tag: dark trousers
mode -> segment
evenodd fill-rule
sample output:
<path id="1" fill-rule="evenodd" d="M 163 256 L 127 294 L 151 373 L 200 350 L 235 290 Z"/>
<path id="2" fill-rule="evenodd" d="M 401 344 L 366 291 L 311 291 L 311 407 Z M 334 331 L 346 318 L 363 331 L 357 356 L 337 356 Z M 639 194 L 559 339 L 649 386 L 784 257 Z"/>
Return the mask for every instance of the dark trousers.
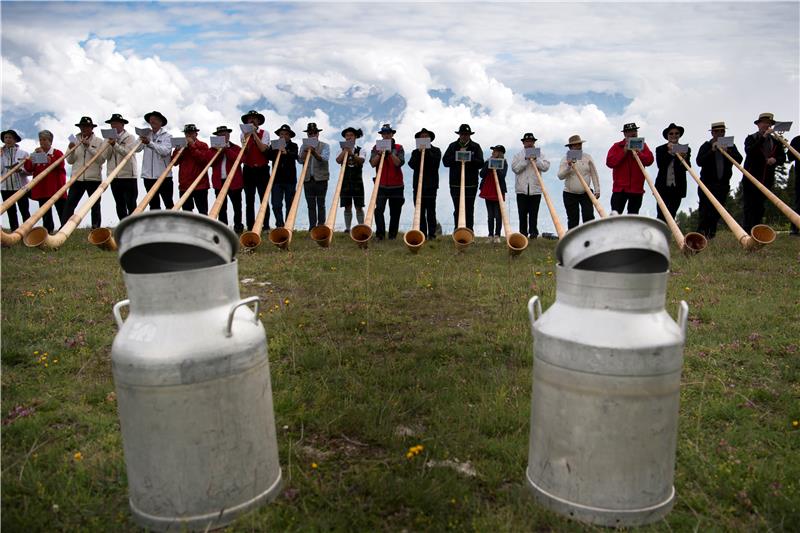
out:
<path id="1" fill-rule="evenodd" d="M 664 186 L 662 187 L 657 187 L 657 190 L 661 196 L 667 208 L 673 219 L 675 218 L 682 199 L 677 191 L 677 187 L 673 186 Z M 657 208 L 657 219 L 667 222 L 660 208 Z"/>
<path id="2" fill-rule="evenodd" d="M 192 211 L 195 206 L 199 214 L 208 215 L 208 190 L 206 189 L 200 190 L 194 189 L 182 206 L 182 211 Z M 186 191 L 179 191 L 181 197 Z"/>
<path id="3" fill-rule="evenodd" d="M 638 214 L 643 200 L 643 193 L 613 192 L 610 201 L 611 205 L 611 209 L 619 214 L 622 214 L 627 204 L 627 214 Z"/>
<path id="4" fill-rule="evenodd" d="M 248 228 L 254 227 L 256 215 L 255 204 L 256 190 L 258 193 L 259 201 L 264 203 L 264 196 L 269 178 L 269 165 L 259 167 L 243 166 L 243 174 L 245 201 L 246 223 Z M 267 210 L 265 215 L 264 228 L 269 229 L 269 211 Z"/>
<path id="5" fill-rule="evenodd" d="M 115 179 L 110 186 L 116 205 L 116 212 L 120 221 L 134 212 L 137 204 L 138 188 L 136 179 L 132 178 L 124 178 L 122 179 Z"/>
<path id="6" fill-rule="evenodd" d="M 795 172 L 795 180 L 794 184 L 795 188 L 794 201 L 794 211 L 800 214 L 800 176 L 798 175 L 800 172 L 800 163 L 796 163 L 794 168 Z M 796 235 L 800 234 L 800 228 L 796 225 L 792 224 L 790 232 L 792 235 Z"/>
<path id="7" fill-rule="evenodd" d="M 282 183 L 274 182 L 271 194 L 271 204 L 275 220 L 275 227 L 283 227 L 285 222 L 283 211 L 283 207 L 285 204 L 287 215 L 294 197 L 297 183 Z"/>
<path id="8" fill-rule="evenodd" d="M 465 205 L 466 227 L 473 231 L 474 225 L 474 205 L 477 193 L 477 187 L 465 187 Z M 450 187 L 450 192 L 454 207 L 454 228 L 458 229 L 459 196 L 460 198 L 460 187 Z"/>
<path id="9" fill-rule="evenodd" d="M 308 209 L 309 227 L 312 228 L 325 223 L 326 211 L 325 202 L 328 184 L 328 180 L 322 181 L 316 181 L 312 179 L 304 183 L 304 191 Z"/>
<path id="10" fill-rule="evenodd" d="M 383 239 L 386 233 L 384 213 L 387 202 L 389 205 L 389 213 L 390 219 L 389 223 L 388 236 L 389 239 L 395 239 L 397 235 L 399 227 L 399 223 L 402 207 L 405 201 L 403 187 L 393 187 L 391 188 L 379 187 L 375 210 L 376 238 Z"/>
<path id="11" fill-rule="evenodd" d="M 436 196 L 429 196 L 427 197 L 423 195 L 421 202 L 420 231 L 425 234 L 427 239 L 436 239 L 436 227 L 437 223 L 436 216 Z"/>
<path id="12" fill-rule="evenodd" d="M 55 228 L 52 212 L 52 207 L 42 215 L 42 224 L 45 229 L 47 229 L 48 233 L 53 233 Z M 67 221 L 63 217 L 66 202 L 66 198 L 61 198 L 55 202 L 54 206 L 59 219 L 59 224 L 62 225 Z M 43 199 L 38 201 L 40 208 L 50 199 Z"/>
<path id="13" fill-rule="evenodd" d="M 24 222 L 30 217 L 29 208 L 29 200 L 30 192 L 28 192 L 23 196 L 14 204 L 12 204 L 6 212 L 8 216 L 11 231 L 15 230 L 19 227 L 19 223 L 17 215 L 17 209 L 18 207 L 22 218 L 22 222 Z M 5 201 L 19 191 L 13 190 L 2 190 L 2 197 Z"/>
<path id="14" fill-rule="evenodd" d="M 76 181 L 69 189 L 68 195 L 62 219 L 65 222 L 72 216 L 80 200 L 85 192 L 87 196 L 91 196 L 96 191 L 100 185 L 100 181 Z M 101 198 L 91 207 L 91 223 L 92 229 L 100 228 L 101 224 Z"/>
<path id="15" fill-rule="evenodd" d="M 568 230 L 580 225 L 581 217 L 584 223 L 594 219 L 593 205 L 587 193 L 576 194 L 565 191 L 563 193 L 563 200 L 568 220 Z"/>
<path id="16" fill-rule="evenodd" d="M 539 207 L 541 200 L 541 194 L 528 195 L 517 193 L 517 203 L 520 225 L 520 233 L 531 238 L 537 238 L 539 234 L 537 224 Z"/>
<path id="17" fill-rule="evenodd" d="M 721 217 L 719 213 L 699 187 L 698 189 L 699 204 L 698 211 L 698 223 L 697 232 L 703 235 L 709 239 L 715 237 L 718 223 Z M 722 187 L 706 184 L 713 195 L 720 203 L 724 208 L 729 192 L 729 187 L 727 184 Z"/>
<path id="18" fill-rule="evenodd" d="M 501 232 L 501 223 L 502 225 L 500 210 L 499 201 L 485 199 L 488 216 L 488 228 L 489 236 L 500 236 Z"/>
<path id="19" fill-rule="evenodd" d="M 226 225 L 228 224 L 227 209 L 227 200 L 230 200 L 233 207 L 234 223 L 234 230 L 236 233 L 240 233 L 244 231 L 244 227 L 242 223 L 242 189 L 229 189 L 227 195 L 226 201 L 223 201 L 221 209 L 219 213 L 218 220 Z M 221 189 L 216 189 L 214 189 L 216 197 L 219 197 Z"/>
<path id="20" fill-rule="evenodd" d="M 164 203 L 165 209 L 170 209 L 174 206 L 173 199 L 173 179 L 168 176 L 162 183 L 158 190 L 149 203 L 150 210 L 161 209 L 161 205 L 160 198 Z M 146 178 L 143 180 L 146 191 L 149 192 L 157 180 Z"/>
<path id="21" fill-rule="evenodd" d="M 748 234 L 754 226 L 762 223 L 763 218 L 765 211 L 765 204 L 766 198 L 763 193 L 756 188 L 749 179 L 742 179 L 743 199 L 743 228 Z M 763 183 L 771 190 L 773 189 L 774 180 Z"/>

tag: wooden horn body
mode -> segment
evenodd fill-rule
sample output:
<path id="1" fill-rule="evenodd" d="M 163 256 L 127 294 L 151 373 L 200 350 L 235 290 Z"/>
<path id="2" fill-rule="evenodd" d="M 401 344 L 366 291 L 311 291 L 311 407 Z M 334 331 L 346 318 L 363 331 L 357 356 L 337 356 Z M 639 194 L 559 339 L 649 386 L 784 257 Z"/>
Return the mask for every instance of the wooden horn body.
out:
<path id="1" fill-rule="evenodd" d="M 100 199 L 102 195 L 126 164 L 133 156 L 141 144 L 141 140 L 137 142 L 120 162 L 81 207 L 70 218 L 55 235 L 49 235 L 43 227 L 35 228 L 24 237 L 25 246 L 54 250 L 60 248 L 91 209 Z M 90 235 L 89 241 L 105 249 L 111 250 L 116 249 L 116 244 L 112 238 L 111 243 L 101 241 L 106 235 L 99 234 L 94 241 Z"/>
<path id="2" fill-rule="evenodd" d="M 40 182 L 70 154 L 79 146 L 75 145 L 55 160 L 39 174 L 34 177 L 31 181 L 17 191 L 0 205 L 0 214 L 4 213 L 14 204 Z M 11 169 L 15 172 L 19 169 L 28 158 L 27 158 Z M 7 177 L 14 173 L 10 171 L 6 176 Z"/>
<path id="3" fill-rule="evenodd" d="M 800 215 L 792 209 L 778 197 L 741 165 L 737 162 L 724 150 L 719 150 L 733 165 L 737 167 L 748 180 L 769 200 L 795 225 L 800 227 Z"/>
<path id="4" fill-rule="evenodd" d="M 350 234 L 352 240 L 356 242 L 360 248 L 367 248 L 373 233 L 372 228 L 372 222 L 376 205 L 377 199 L 386 153 L 387 152 L 382 150 L 373 189 L 367 209 L 364 222 L 353 227 Z"/>
<path id="5" fill-rule="evenodd" d="M 465 204 L 466 200 L 465 193 L 465 161 L 461 161 L 461 171 L 459 197 L 458 224 L 452 236 L 457 250 L 462 252 L 474 242 L 474 232 L 466 226 L 466 211 Z"/>
<path id="6" fill-rule="evenodd" d="M 542 192 L 557 234 L 560 240 L 564 234 L 564 230 L 556 212 L 554 205 L 546 188 L 540 172 L 533 159 L 529 160 L 533 168 Z"/>
<path id="7" fill-rule="evenodd" d="M 300 198 L 311 155 L 311 151 L 307 150 L 300 177 L 299 177 L 292 203 L 283 227 L 274 229 L 270 231 L 269 236 L 270 241 L 276 246 L 281 249 L 288 249 L 291 242 L 294 227 L 299 207 Z"/>
<path id="8" fill-rule="evenodd" d="M 724 221 L 742 247 L 747 250 L 754 250 L 771 243 L 776 239 L 776 233 L 772 228 L 766 225 L 761 224 L 753 227 L 751 231 L 751 235 L 748 235 L 723 206 L 683 158 L 681 154 L 676 154 L 677 158 L 683 165 Z"/>
<path id="9" fill-rule="evenodd" d="M 101 153 L 98 153 L 88 161 L 86 165 L 77 172 L 73 174 L 67 182 L 44 204 L 14 231 L 10 233 L 2 232 L 1 239 L 3 247 L 9 247 L 18 243 L 31 231 L 33 227 L 52 207 L 66 192 L 85 172 Z M 44 235 L 42 235 L 39 239 L 44 239 Z M 42 228 L 45 234 L 47 232 Z"/>
<path id="10" fill-rule="evenodd" d="M 20 169 L 29 158 L 25 158 L 16 164 L 0 177 L 0 183 L 4 182 L 8 178 Z"/>
<path id="11" fill-rule="evenodd" d="M 509 253 L 512 257 L 517 256 L 526 249 L 529 243 L 527 236 L 518 233 L 512 232 L 510 222 L 505 204 L 505 198 L 502 192 L 496 170 L 493 170 L 495 185 L 499 201 L 499 205 L 504 228 L 504 233 L 506 237 L 506 242 Z"/>
<path id="12" fill-rule="evenodd" d="M 425 157 L 426 149 L 422 148 L 420 152 L 420 160 L 419 175 L 417 183 L 417 194 L 415 200 L 415 211 L 411 230 L 407 231 L 404 235 L 404 243 L 410 252 L 416 254 L 424 244 L 426 240 L 424 233 L 419 230 L 421 219 L 421 204 Z"/>
<path id="13" fill-rule="evenodd" d="M 661 211 L 671 232 L 675 240 L 682 252 L 688 255 L 700 252 L 706 248 L 707 244 L 706 238 L 701 234 L 693 232 L 687 233 L 685 238 L 683 234 L 669 211 L 660 194 L 657 190 L 649 174 L 646 170 L 639 157 L 637 152 L 632 150 L 631 153 L 636 161 L 649 187 L 657 202 L 658 207 Z"/>
<path id="14" fill-rule="evenodd" d="M 224 149 L 224 148 L 219 147 L 204 167 L 198 174 L 187 189 L 173 206 L 171 210 L 176 211 L 180 210 L 202 180 L 207 177 L 207 171 L 212 166 Z M 155 189 L 155 185 L 151 190 L 150 193 Z M 148 203 L 149 199 L 146 198 Z"/>
<path id="15" fill-rule="evenodd" d="M 230 171 L 229 171 L 217 197 L 209 212 L 209 217 L 215 220 L 218 219 L 220 211 L 227 200 L 227 194 L 246 148 L 252 137 L 252 133 L 246 135 L 246 137 L 238 154 L 234 161 Z"/>
<path id="16" fill-rule="evenodd" d="M 325 224 L 318 225 L 311 229 L 310 236 L 318 245 L 325 248 L 329 247 L 333 237 L 333 230 L 335 223 L 338 207 L 339 198 L 343 184 L 344 175 L 346 171 L 348 155 L 343 158 L 339 173 L 337 184 L 334 193 L 331 204 Z"/>
<path id="17" fill-rule="evenodd" d="M 269 208 L 269 199 L 276 175 L 282 154 L 283 153 L 279 151 L 273 165 L 273 169 L 271 173 L 263 196 L 261 200 L 260 208 L 253 226 L 250 231 L 243 232 L 240 238 L 240 243 L 243 248 L 248 249 L 253 249 L 259 246 L 262 242 L 261 233 L 266 215 Z"/>

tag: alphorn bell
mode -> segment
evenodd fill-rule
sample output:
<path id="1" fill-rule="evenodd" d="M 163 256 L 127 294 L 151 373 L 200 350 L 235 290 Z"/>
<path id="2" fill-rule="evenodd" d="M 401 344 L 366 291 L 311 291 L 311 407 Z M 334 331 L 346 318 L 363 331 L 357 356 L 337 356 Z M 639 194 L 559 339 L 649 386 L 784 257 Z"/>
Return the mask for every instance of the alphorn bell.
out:
<path id="1" fill-rule="evenodd" d="M 269 198 L 277 172 L 278 167 L 281 158 L 282 152 L 278 151 L 277 157 L 273 165 L 273 169 L 269 179 L 263 196 L 261 200 L 260 208 L 253 226 L 250 231 L 244 232 L 240 237 L 240 244 L 247 249 L 253 249 L 257 247 L 261 244 L 262 240 L 260 235 L 262 230 L 264 221 L 269 207 Z"/>
<path id="2" fill-rule="evenodd" d="M 552 220 L 559 239 L 563 238 L 564 231 L 554 207 L 554 206 L 547 190 L 540 172 L 533 159 L 531 159 L 530 162 L 535 173 Z"/>
<path id="3" fill-rule="evenodd" d="M 20 169 L 29 158 L 27 157 L 21 160 L 7 171 L 7 172 L 0 177 L 0 183 L 4 182 L 8 178 Z"/>
<path id="4" fill-rule="evenodd" d="M 726 150 L 720 150 L 721 153 L 735 166 L 741 171 L 744 176 L 751 181 L 753 185 L 757 188 L 796 226 L 800 226 L 800 215 L 792 209 L 764 185 L 753 176 L 750 172 L 745 169 L 728 154 Z"/>
<path id="5" fill-rule="evenodd" d="M 191 195 L 204 177 L 207 177 L 207 172 L 210 167 L 222 152 L 224 148 L 220 147 L 207 163 L 202 170 L 196 177 L 187 189 L 173 206 L 174 207 L 170 210 L 177 211 L 181 208 Z"/>
<path id="6" fill-rule="evenodd" d="M 160 187 L 173 167 L 185 148 L 185 146 L 180 148 L 150 189 L 139 204 L 131 213 L 131 215 L 140 214 L 157 193 Z M 113 251 L 117 250 L 117 245 L 113 236 L 113 232 L 107 227 L 92 229 L 88 237 L 88 241 L 102 249 L 108 251 Z"/>
<path id="7" fill-rule="evenodd" d="M 596 197 L 581 173 L 575 164 L 572 164 L 571 167 L 575 173 L 579 180 L 585 192 L 590 199 L 595 209 L 598 213 L 601 218 L 606 218 L 607 215 L 598 199 Z"/>
<path id="8" fill-rule="evenodd" d="M 404 242 L 409 251 L 416 254 L 425 242 L 426 238 L 423 232 L 419 231 L 421 220 L 421 207 L 424 167 L 426 148 L 422 148 L 420 152 L 420 160 L 419 175 L 417 185 L 417 193 L 415 201 L 415 208 L 412 229 L 404 234 Z"/>
<path id="9" fill-rule="evenodd" d="M 292 202 L 283 227 L 271 230 L 269 234 L 269 238 L 272 243 L 281 249 L 288 249 L 292 239 L 293 231 L 299 207 L 300 198 L 311 155 L 311 150 L 307 149 L 304 162 Z"/>
<path id="10" fill-rule="evenodd" d="M 681 154 L 676 154 L 676 156 L 689 173 L 710 202 L 718 212 L 723 220 L 729 228 L 742 247 L 748 250 L 757 249 L 764 245 L 772 243 L 776 237 L 776 233 L 771 227 L 761 224 L 753 227 L 751 231 L 752 235 L 748 235 L 729 213 L 708 188 L 700 179 L 683 158 Z"/>
<path id="11" fill-rule="evenodd" d="M 316 226 L 310 230 L 310 237 L 319 245 L 327 248 L 330 244 L 332 239 L 334 226 L 337 213 L 337 205 L 339 201 L 344 176 L 347 165 L 347 156 L 342 161 L 337 183 L 331 203 L 331 206 L 325 223 Z"/>
<path id="12" fill-rule="evenodd" d="M 246 137 L 238 154 L 230 170 L 210 211 L 208 216 L 213 219 L 218 219 L 220 211 L 227 200 L 227 193 L 229 189 L 244 153 L 247 146 L 251 139 L 253 134 L 249 133 Z"/>
<path id="13" fill-rule="evenodd" d="M 86 171 L 95 160 L 100 157 L 105 150 L 109 145 L 105 142 L 95 155 L 80 169 L 76 172 L 72 174 L 70 180 L 61 187 L 45 204 L 41 205 L 39 209 L 12 233 L 9 234 L 2 231 L 2 246 L 7 247 L 13 246 L 21 240 L 31 231 L 33 227 L 52 207 L 63 195 Z M 47 230 L 42 228 L 45 232 Z"/>
<path id="14" fill-rule="evenodd" d="M 70 218 L 55 235 L 49 235 L 44 227 L 37 227 L 25 236 L 24 241 L 25 245 L 29 247 L 39 247 L 45 249 L 58 249 L 66 240 L 80 223 L 96 202 L 100 200 L 102 193 L 106 190 L 136 151 L 142 143 L 138 140 L 128 153 L 99 186 L 96 190 L 80 208 L 77 212 L 73 214 Z"/>
<path id="15" fill-rule="evenodd" d="M 528 238 L 520 233 L 511 232 L 511 225 L 508 216 L 505 204 L 505 199 L 501 189 L 496 169 L 493 169 L 493 175 L 499 203 L 500 210 L 504 228 L 504 232 L 509 253 L 512 256 L 516 256 L 526 249 L 529 243 Z"/>
<path id="16" fill-rule="evenodd" d="M 1 204 L 0 208 L 0 214 L 4 213 L 9 208 L 43 179 L 55 168 L 71 153 L 79 146 L 76 144 L 61 156 L 55 160 L 39 174 L 33 178 L 30 182 L 21 188 Z M 24 159 L 19 166 L 25 161 Z M 8 174 L 9 176 L 14 172 Z"/>
<path id="17" fill-rule="evenodd" d="M 461 171 L 460 182 L 459 201 L 458 222 L 457 227 L 452 236 L 457 250 L 462 251 L 474 242 L 474 232 L 466 226 L 465 191 L 465 161 L 461 161 Z"/>
<path id="18" fill-rule="evenodd" d="M 385 161 L 386 151 L 382 151 L 381 154 L 376 177 L 374 181 L 374 186 L 366 212 L 364 223 L 354 226 L 351 230 L 351 239 L 355 241 L 360 248 L 368 248 L 368 243 L 372 236 L 373 232 L 371 227 L 379 189 L 384 161 Z"/>
<path id="19" fill-rule="evenodd" d="M 694 232 L 687 233 L 685 237 L 672 216 L 658 191 L 635 150 L 630 150 L 651 190 L 664 217 L 668 226 L 671 231 L 676 242 L 681 251 L 687 255 L 701 252 L 707 245 L 707 241 L 704 235 Z"/>

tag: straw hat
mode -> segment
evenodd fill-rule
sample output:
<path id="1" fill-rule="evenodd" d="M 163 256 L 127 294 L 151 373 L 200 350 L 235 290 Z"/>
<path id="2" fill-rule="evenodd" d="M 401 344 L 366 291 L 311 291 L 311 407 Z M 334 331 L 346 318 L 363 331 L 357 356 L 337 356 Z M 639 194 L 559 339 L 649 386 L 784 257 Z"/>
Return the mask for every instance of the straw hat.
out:
<path id="1" fill-rule="evenodd" d="M 762 121 L 766 121 L 770 122 L 770 125 L 774 125 L 776 122 L 774 119 L 774 114 L 772 113 L 761 113 L 758 118 L 758 119 L 754 121 L 754 124 L 757 124 Z"/>
<path id="2" fill-rule="evenodd" d="M 578 144 L 583 144 L 585 141 L 581 139 L 580 135 L 573 135 L 569 137 L 568 142 L 565 146 L 568 147 L 571 145 Z"/>
<path id="3" fill-rule="evenodd" d="M 714 122 L 712 123 L 709 131 L 716 129 L 726 129 L 726 126 L 723 120 L 719 122 Z"/>

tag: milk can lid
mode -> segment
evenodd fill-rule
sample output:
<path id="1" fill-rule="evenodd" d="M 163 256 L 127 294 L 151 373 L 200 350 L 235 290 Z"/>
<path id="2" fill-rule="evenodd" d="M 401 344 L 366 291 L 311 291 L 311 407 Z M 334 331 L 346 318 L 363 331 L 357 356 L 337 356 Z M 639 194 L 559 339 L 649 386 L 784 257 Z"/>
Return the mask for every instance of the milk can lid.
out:
<path id="1" fill-rule="evenodd" d="M 667 272 L 669 268 L 669 233 L 666 225 L 657 219 L 636 215 L 617 215 L 591 221 L 574 228 L 564 235 L 556 248 L 556 257 L 560 265 L 571 268 L 608 272 L 645 273 Z"/>
<path id="2" fill-rule="evenodd" d="M 183 271 L 222 265 L 232 261 L 238 249 L 238 240 L 235 234 L 225 225 L 204 215 L 183 211 L 155 210 L 127 217 L 116 227 L 115 236 L 119 249 L 120 264 L 125 272 L 138 274 Z"/>

